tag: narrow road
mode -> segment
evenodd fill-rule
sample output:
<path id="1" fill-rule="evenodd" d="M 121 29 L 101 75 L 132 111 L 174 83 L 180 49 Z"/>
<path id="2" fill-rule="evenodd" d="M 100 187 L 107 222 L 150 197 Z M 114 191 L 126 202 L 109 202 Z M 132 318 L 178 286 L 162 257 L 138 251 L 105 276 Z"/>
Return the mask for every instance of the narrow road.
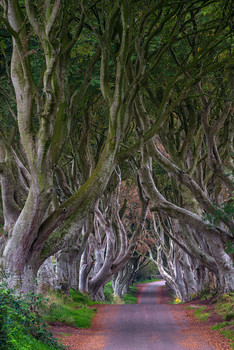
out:
<path id="1" fill-rule="evenodd" d="M 139 286 L 138 304 L 126 305 L 98 305 L 98 311 L 93 320 L 91 328 L 87 329 L 79 329 L 68 326 L 54 327 L 52 330 L 58 338 L 62 337 L 63 342 L 73 350 L 212 350 L 217 349 L 210 346 L 202 337 L 201 329 L 192 327 L 190 322 L 179 305 L 172 305 L 168 304 L 169 300 L 168 292 L 164 285 L 165 281 L 160 281 Z M 210 343 L 215 343 L 215 339 L 212 338 Z M 203 327 L 201 322 L 201 328 Z"/>
<path id="2" fill-rule="evenodd" d="M 187 327 L 185 319 L 177 323 L 170 309 L 170 305 L 164 304 L 164 297 L 161 289 L 166 282 L 160 281 L 147 284 L 142 293 L 137 305 L 123 305 L 119 307 L 115 315 L 114 320 L 110 320 L 109 326 L 110 334 L 109 339 L 107 339 L 107 345 L 103 347 L 103 350 L 182 350 L 189 349 L 214 350 L 196 334 L 185 334 L 184 331 Z M 160 293 L 156 294 L 160 289 Z"/>

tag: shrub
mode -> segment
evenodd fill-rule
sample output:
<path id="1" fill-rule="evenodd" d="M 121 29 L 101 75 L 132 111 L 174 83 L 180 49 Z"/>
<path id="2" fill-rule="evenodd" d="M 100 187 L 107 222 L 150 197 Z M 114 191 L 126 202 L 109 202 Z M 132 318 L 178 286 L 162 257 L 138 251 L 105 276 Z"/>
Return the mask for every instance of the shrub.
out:
<path id="1" fill-rule="evenodd" d="M 219 298 L 217 303 L 215 307 L 216 312 L 226 320 L 229 321 L 234 320 L 234 293 L 226 293 Z"/>
<path id="2" fill-rule="evenodd" d="M 112 282 L 111 281 L 109 282 L 105 285 L 104 290 L 105 301 L 112 303 L 114 302 L 114 297 L 112 285 Z"/>
<path id="3" fill-rule="evenodd" d="M 7 349 L 16 350 L 26 350 L 37 349 L 41 350 L 54 349 L 64 349 L 47 329 L 46 323 L 41 319 L 36 310 L 44 301 L 44 299 L 34 294 L 23 295 L 12 289 L 8 289 L 6 284 L 0 282 L 0 348 L 3 350 Z"/>

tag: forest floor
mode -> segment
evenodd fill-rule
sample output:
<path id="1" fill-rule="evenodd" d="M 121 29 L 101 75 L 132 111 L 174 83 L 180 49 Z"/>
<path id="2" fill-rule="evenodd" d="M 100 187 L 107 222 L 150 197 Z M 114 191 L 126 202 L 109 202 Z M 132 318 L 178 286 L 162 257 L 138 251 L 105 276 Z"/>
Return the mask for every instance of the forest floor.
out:
<path id="1" fill-rule="evenodd" d="M 170 298 L 168 289 L 163 282 L 154 282 L 146 285 L 138 285 L 138 293 L 137 304 L 129 305 L 95 305 L 97 311 L 92 321 L 91 327 L 87 329 L 82 329 L 59 324 L 55 324 L 51 325 L 51 330 L 56 338 L 61 341 L 72 350 L 187 350 L 231 350 L 230 341 L 217 331 L 210 330 L 215 323 L 223 322 L 223 319 L 214 312 L 214 307 L 206 301 L 196 300 L 192 302 L 175 305 L 170 303 Z M 210 312 L 210 317 L 206 320 L 202 322 L 194 316 L 194 310 L 199 309 L 205 305 Z"/>

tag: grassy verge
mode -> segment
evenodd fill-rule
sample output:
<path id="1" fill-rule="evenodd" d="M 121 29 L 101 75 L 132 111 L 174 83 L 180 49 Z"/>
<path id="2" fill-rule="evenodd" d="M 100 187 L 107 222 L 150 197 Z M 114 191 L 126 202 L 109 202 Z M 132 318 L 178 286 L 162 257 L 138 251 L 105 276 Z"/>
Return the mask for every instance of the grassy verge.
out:
<path id="1" fill-rule="evenodd" d="M 33 350 L 31 349 L 38 350 L 56 350 L 57 348 L 52 347 L 49 345 L 45 343 L 43 343 L 32 337 L 27 337 L 27 339 L 24 338 L 22 334 L 22 337 L 16 338 L 14 340 L 14 346 L 15 346 L 17 350 Z M 60 347 L 64 349 L 66 348 L 64 347 Z"/>
<path id="2" fill-rule="evenodd" d="M 231 343 L 232 348 L 234 349 L 234 293 L 228 293 L 219 298 L 215 306 L 215 312 L 223 318 L 224 322 L 216 324 L 216 325 L 212 327 L 212 330 L 218 330 L 218 331 L 229 339 Z"/>
<path id="3" fill-rule="evenodd" d="M 97 303 L 93 302 L 89 297 L 75 290 L 70 290 L 70 297 L 59 293 L 54 293 L 50 294 L 47 303 L 42 306 L 40 312 L 42 317 L 44 321 L 53 323 L 57 322 L 72 326 L 83 328 L 89 328 L 93 317 L 96 310 L 95 308 L 89 308 L 89 306 Z"/>
<path id="4" fill-rule="evenodd" d="M 135 283 L 131 286 L 129 288 L 127 293 L 123 295 L 122 299 L 114 297 L 113 292 L 112 283 L 111 281 L 106 284 L 104 288 L 104 292 L 105 298 L 106 303 L 117 304 L 122 304 L 120 303 L 129 304 L 136 304 L 137 302 L 137 285 L 140 284 L 150 283 L 156 281 L 158 281 L 158 279 L 146 279 L 144 280 L 140 280 Z"/>
<path id="5" fill-rule="evenodd" d="M 201 296 L 198 300 L 193 301 L 195 302 L 197 308 L 194 310 L 194 314 L 200 321 L 205 322 L 207 321 L 207 325 L 210 325 L 212 330 L 217 331 L 223 335 L 230 340 L 232 348 L 234 349 L 234 293 L 228 293 L 221 296 L 220 297 L 214 296 L 214 293 L 209 293 Z M 187 307 L 190 309 L 194 309 L 193 305 L 192 307 Z M 219 324 L 214 322 L 216 321 L 220 320 Z M 206 303 L 206 306 L 201 304 Z"/>
<path id="6" fill-rule="evenodd" d="M 218 298 L 218 300 L 215 307 L 215 311 L 216 311 L 218 315 L 222 316 L 225 321 L 230 321 L 234 320 L 234 293 L 227 293 L 229 294 L 224 294 L 222 297 Z"/>
<path id="7" fill-rule="evenodd" d="M 19 291 L 9 289 L 5 283 L 0 283 L 0 350 L 29 350 L 33 349 L 38 350 L 46 350 L 65 349 L 53 336 L 51 332 L 47 328 L 47 324 L 42 319 L 38 312 L 38 308 L 43 304 L 44 299 L 37 295 L 33 294 L 26 294 L 22 295 Z"/>
<path id="8" fill-rule="evenodd" d="M 194 313 L 194 314 L 200 321 L 204 322 L 210 317 L 210 313 L 209 312 L 205 312 L 206 308 L 205 306 L 204 306 L 200 308 L 195 310 Z"/>
<path id="9" fill-rule="evenodd" d="M 232 348 L 234 349 L 234 330 L 233 332 L 234 325 L 234 321 L 227 321 L 225 322 L 216 324 L 216 325 L 212 327 L 212 330 L 217 330 L 227 338 L 230 340 Z M 232 327 L 232 329 L 229 328 Z"/>
<path id="10" fill-rule="evenodd" d="M 125 304 L 136 304 L 137 302 L 137 287 L 134 285 L 129 287 L 128 293 L 124 294 L 123 296 L 123 300 Z"/>
<path id="11" fill-rule="evenodd" d="M 113 292 L 112 283 L 110 280 L 104 287 L 104 291 L 105 301 L 108 305 L 108 303 L 111 304 L 115 303 L 114 296 Z"/>

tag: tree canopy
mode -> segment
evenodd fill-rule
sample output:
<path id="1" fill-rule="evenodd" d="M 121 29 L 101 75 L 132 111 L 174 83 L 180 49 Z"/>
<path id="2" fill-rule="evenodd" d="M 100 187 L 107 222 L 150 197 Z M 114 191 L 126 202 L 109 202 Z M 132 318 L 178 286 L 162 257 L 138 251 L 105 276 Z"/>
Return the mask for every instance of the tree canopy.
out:
<path id="1" fill-rule="evenodd" d="M 13 285 L 20 283 L 25 291 L 32 289 L 39 269 L 55 255 L 61 283 L 69 275 L 69 285 L 89 291 L 93 298 L 102 297 L 103 286 L 114 276 L 129 274 L 131 262 L 145 256 L 157 262 L 161 272 L 183 300 L 205 284 L 210 273 L 215 277 L 220 290 L 225 291 L 234 289 L 232 245 L 233 239 L 233 165 L 231 160 L 233 140 L 232 107 L 233 93 L 232 36 L 232 3 L 228 0 L 129 1 L 125 0 L 104 1 L 31 0 L 0 0 L 0 100 L 0 172 L 4 231 L 0 237 L 0 267 L 10 274 L 9 282 Z M 130 197 L 122 203 L 120 194 L 128 182 L 138 189 L 138 199 L 141 209 L 132 221 L 127 219 Z M 135 249 L 139 242 L 147 248 L 144 254 Z M 69 264 L 69 273 L 64 270 Z M 146 237 L 153 237 L 153 242 Z"/>

